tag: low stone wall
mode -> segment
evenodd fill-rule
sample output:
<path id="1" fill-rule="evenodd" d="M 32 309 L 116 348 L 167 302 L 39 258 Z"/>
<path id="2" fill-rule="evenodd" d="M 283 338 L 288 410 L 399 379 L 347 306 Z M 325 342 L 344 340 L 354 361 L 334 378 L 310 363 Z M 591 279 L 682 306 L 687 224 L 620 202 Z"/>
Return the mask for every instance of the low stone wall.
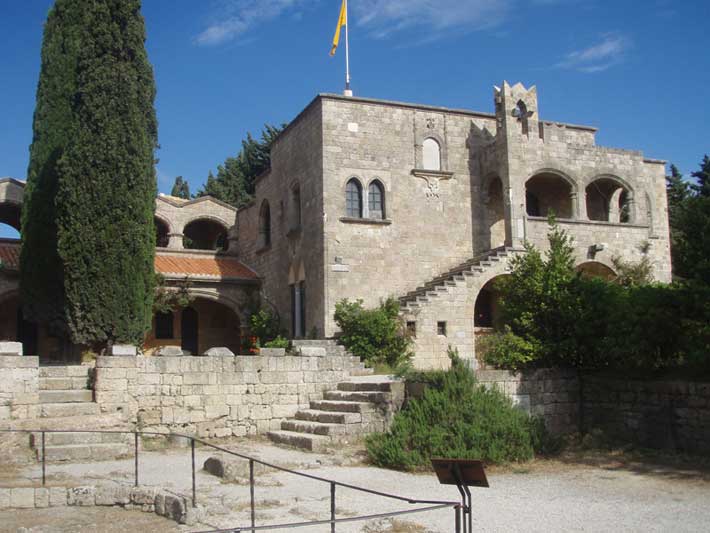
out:
<path id="1" fill-rule="evenodd" d="M 174 493 L 152 488 L 112 485 L 110 486 L 50 487 L 0 488 L 0 510 L 17 509 L 36 509 L 75 506 L 79 507 L 116 506 L 131 510 L 155 513 L 185 525 L 193 525 L 204 517 L 204 508 L 200 506 L 192 507 L 191 501 L 185 497 Z"/>
<path id="2" fill-rule="evenodd" d="M 104 412 L 122 411 L 144 431 L 188 433 L 203 437 L 219 437 L 252 435 L 278 429 L 282 418 L 293 417 L 298 409 L 307 407 L 310 400 L 322 399 L 324 390 L 332 389 L 339 382 L 349 378 L 352 370 L 360 367 L 359 359 L 351 356 L 309 356 L 305 355 L 265 356 L 157 357 L 131 356 L 109 356 L 96 358 L 95 399 Z"/>
<path id="3" fill-rule="evenodd" d="M 35 356 L 7 355 L 0 355 L 0 421 L 7 420 L 22 420 L 36 418 L 39 414 L 39 358 Z"/>
<path id="4" fill-rule="evenodd" d="M 695 453 L 710 454 L 710 383 L 682 381 L 637 381 L 598 376 L 586 376 L 584 384 L 585 425 L 588 429 L 599 428 L 614 438 L 653 448 L 671 449 Z"/>
<path id="5" fill-rule="evenodd" d="M 531 415 L 542 417 L 548 430 L 556 434 L 563 434 L 578 431 L 579 397 L 579 385 L 575 371 L 551 369 L 540 369 L 519 373 L 497 370 L 476 370 L 476 377 L 482 385 L 489 387 L 496 387 L 512 399 L 514 404 Z"/>

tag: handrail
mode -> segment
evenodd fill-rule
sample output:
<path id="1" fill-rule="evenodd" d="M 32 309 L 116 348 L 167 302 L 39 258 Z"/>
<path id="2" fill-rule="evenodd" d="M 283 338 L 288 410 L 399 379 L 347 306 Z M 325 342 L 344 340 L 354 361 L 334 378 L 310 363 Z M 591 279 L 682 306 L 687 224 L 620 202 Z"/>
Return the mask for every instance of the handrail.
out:
<path id="1" fill-rule="evenodd" d="M 195 443 L 249 461 L 251 508 L 251 526 L 208 531 L 203 533 L 235 533 L 243 531 L 255 531 L 290 528 L 330 524 L 333 533 L 337 523 L 353 522 L 436 510 L 452 507 L 456 514 L 456 531 L 460 532 L 460 513 L 465 507 L 461 502 L 438 500 L 422 500 L 400 496 L 294 470 L 277 465 L 221 447 L 194 436 L 185 434 L 129 430 L 86 430 L 0 429 L 0 433 L 14 433 L 41 434 L 42 464 L 42 485 L 46 485 L 46 461 L 45 434 L 59 433 L 82 434 L 130 434 L 134 436 L 135 486 L 138 486 L 139 474 L 139 436 L 175 437 L 188 439 L 191 444 L 192 474 L 192 506 L 197 507 L 196 488 Z M 255 526 L 254 464 L 259 464 L 283 472 L 329 484 L 331 495 L 331 520 L 324 520 L 265 526 Z M 416 505 L 428 505 L 424 508 L 356 517 L 335 518 L 335 487 L 340 487 Z"/>

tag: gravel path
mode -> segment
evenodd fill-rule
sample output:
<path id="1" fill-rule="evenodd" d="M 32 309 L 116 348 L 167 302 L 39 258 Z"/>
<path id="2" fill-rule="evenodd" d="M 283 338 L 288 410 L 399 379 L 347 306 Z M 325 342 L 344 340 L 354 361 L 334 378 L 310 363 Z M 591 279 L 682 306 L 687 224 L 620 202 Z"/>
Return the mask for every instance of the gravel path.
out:
<path id="1" fill-rule="evenodd" d="M 601 467 L 552 461 L 505 471 L 489 472 L 490 489 L 474 489 L 474 529 L 489 532 L 612 531 L 654 531 L 693 532 L 710 530 L 710 482 L 696 473 L 664 468 L 639 468 L 613 464 Z M 414 498 L 458 500 L 456 487 L 441 487 L 432 474 L 409 474 L 362 466 L 353 454 L 319 455 L 276 447 L 265 441 L 244 441 L 229 446 L 248 455 L 331 479 Z M 288 474 L 268 472 L 257 477 L 258 525 L 329 518 L 329 485 Z M 205 523 L 193 528 L 179 527 L 183 531 L 195 531 L 248 524 L 249 485 L 227 483 L 201 470 L 197 474 L 198 502 L 208 508 Z M 141 453 L 141 484 L 175 490 L 190 494 L 190 455 L 187 449 Z M 394 528 L 389 520 L 337 525 L 338 533 L 453 532 L 453 512 L 449 509 L 401 517 Z M 87 484 L 106 478 L 133 481 L 133 462 L 127 460 L 75 465 L 49 465 L 50 483 L 84 480 Z M 411 508 L 408 504 L 387 500 L 339 487 L 336 494 L 338 518 Z M 39 468 L 32 466 L 17 472 L 22 478 L 36 479 L 40 476 Z M 293 530 L 308 533 L 322 533 L 330 529 L 326 525 Z M 198 466 L 214 453 L 199 448 L 196 454 Z"/>

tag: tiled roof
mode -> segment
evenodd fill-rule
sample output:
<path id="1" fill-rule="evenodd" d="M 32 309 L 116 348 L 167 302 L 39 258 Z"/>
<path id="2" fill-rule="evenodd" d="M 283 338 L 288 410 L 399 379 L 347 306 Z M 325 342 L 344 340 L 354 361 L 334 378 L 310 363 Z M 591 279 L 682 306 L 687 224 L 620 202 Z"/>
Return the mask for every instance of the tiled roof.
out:
<path id="1" fill-rule="evenodd" d="M 5 239 L 0 239 L 0 263 L 2 263 L 2 268 L 14 271 L 19 271 L 20 242 L 19 240 Z"/>
<path id="2" fill-rule="evenodd" d="M 258 275 L 234 258 L 222 256 L 194 257 L 178 254 L 158 254 L 155 259 L 156 272 L 164 275 L 198 277 L 221 279 L 233 279 L 258 280 Z"/>
<path id="3" fill-rule="evenodd" d="M 248 268 L 235 258 L 224 256 L 211 256 L 199 257 L 183 254 L 159 254 L 155 258 L 155 268 L 158 273 L 169 276 L 191 277 L 220 280 L 258 280 L 257 274 Z M 12 271 L 19 271 L 20 241 L 8 239 L 0 239 L 0 261 L 5 269 Z"/>

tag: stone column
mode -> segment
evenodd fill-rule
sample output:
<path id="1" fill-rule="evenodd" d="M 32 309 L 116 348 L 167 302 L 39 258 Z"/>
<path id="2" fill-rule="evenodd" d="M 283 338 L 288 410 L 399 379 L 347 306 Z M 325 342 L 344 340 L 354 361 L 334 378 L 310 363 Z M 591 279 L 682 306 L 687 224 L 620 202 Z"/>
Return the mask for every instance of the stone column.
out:
<path id="1" fill-rule="evenodd" d="M 169 240 L 168 244 L 168 248 L 173 249 L 184 249 L 183 243 L 183 239 L 184 235 L 181 233 L 170 233 L 168 236 Z"/>
<path id="2" fill-rule="evenodd" d="M 576 220 L 580 218 L 579 215 L 580 211 L 579 200 L 579 194 L 575 191 L 570 192 L 571 212 L 571 218 Z"/>

